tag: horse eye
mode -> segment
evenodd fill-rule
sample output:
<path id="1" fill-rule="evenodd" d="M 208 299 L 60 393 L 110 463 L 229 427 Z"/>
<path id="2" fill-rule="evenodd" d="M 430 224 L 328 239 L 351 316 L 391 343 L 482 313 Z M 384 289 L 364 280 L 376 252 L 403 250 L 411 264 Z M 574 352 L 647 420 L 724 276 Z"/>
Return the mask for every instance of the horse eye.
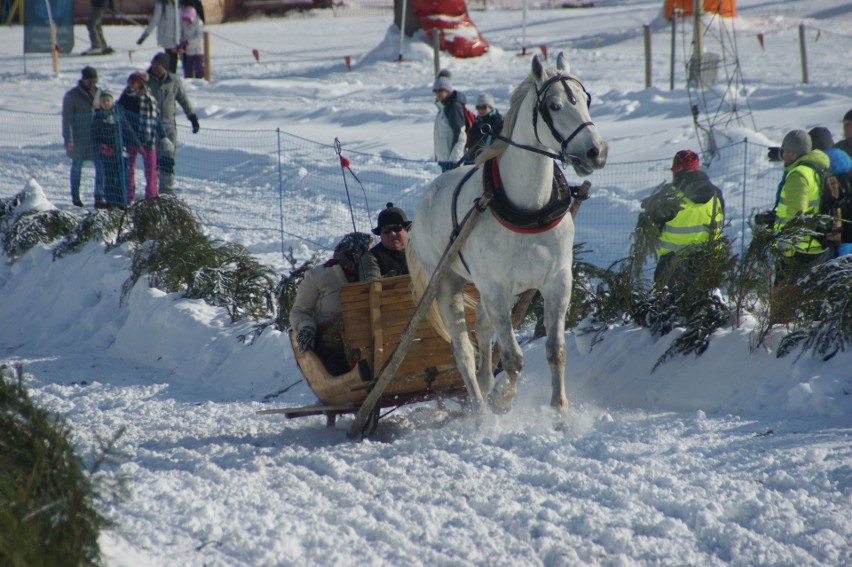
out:
<path id="1" fill-rule="evenodd" d="M 550 110 L 553 111 L 559 111 L 562 107 L 561 103 L 555 102 L 551 102 L 549 105 Z"/>

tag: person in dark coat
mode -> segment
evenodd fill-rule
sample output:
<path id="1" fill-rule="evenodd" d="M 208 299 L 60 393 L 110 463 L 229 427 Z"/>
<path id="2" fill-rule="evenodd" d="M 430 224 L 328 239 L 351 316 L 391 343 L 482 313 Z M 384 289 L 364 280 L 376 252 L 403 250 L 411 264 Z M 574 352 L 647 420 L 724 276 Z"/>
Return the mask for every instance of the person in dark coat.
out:
<path id="1" fill-rule="evenodd" d="M 126 204 L 126 165 L 124 157 L 124 148 L 123 137 L 128 125 L 123 121 L 124 115 L 117 112 L 113 95 L 108 91 L 101 91 L 101 107 L 95 111 L 93 122 L 93 141 L 96 153 L 96 208 L 108 208 L 114 206 L 121 206 Z"/>
<path id="2" fill-rule="evenodd" d="M 391 203 L 387 203 L 386 208 L 379 213 L 377 225 L 372 231 L 375 235 L 380 235 L 380 242 L 375 246 L 362 258 L 359 276 L 361 280 L 368 280 L 408 274 L 409 273 L 404 251 L 408 241 L 408 231 L 411 225 L 405 212 Z"/>
<path id="3" fill-rule="evenodd" d="M 451 74 L 446 70 L 441 70 L 434 82 L 432 89 L 436 99 L 435 103 L 438 108 L 438 112 L 435 119 L 433 134 L 435 157 L 443 172 L 453 168 L 461 161 L 464 156 L 467 139 L 464 107 L 466 103 L 466 98 L 464 94 L 453 89 L 451 81 Z"/>
<path id="4" fill-rule="evenodd" d="M 500 134 L 502 130 L 504 120 L 499 111 L 494 108 L 495 101 L 493 96 L 488 93 L 481 93 L 477 98 L 475 107 L 477 116 L 472 125 L 470 131 L 470 136 L 468 140 L 468 162 L 473 164 L 473 160 L 482 152 L 484 148 L 491 145 L 495 139 L 494 136 Z"/>
<path id="5" fill-rule="evenodd" d="M 713 185 L 706 173 L 699 169 L 699 156 L 691 150 L 680 150 L 674 157 L 672 167 L 672 182 L 663 184 L 658 191 L 642 201 L 642 207 L 660 230 L 659 244 L 657 250 L 659 260 L 654 273 L 654 280 L 658 287 L 674 288 L 691 284 L 694 277 L 686 263 L 673 261 L 691 247 L 719 238 L 724 220 L 725 203 L 721 190 Z"/>
<path id="6" fill-rule="evenodd" d="M 72 201 L 75 206 L 82 207 L 83 203 L 80 197 L 80 187 L 83 163 L 87 161 L 94 162 L 95 156 L 91 135 L 92 131 L 92 118 L 94 110 L 99 106 L 99 98 L 100 92 L 97 86 L 98 76 L 97 71 L 88 65 L 81 70 L 81 78 L 75 87 L 66 92 L 63 99 L 62 108 L 62 131 L 66 153 L 72 160 L 70 176 L 70 185 Z"/>
<path id="7" fill-rule="evenodd" d="M 844 116 L 842 121 L 843 131 L 843 139 L 836 143 L 835 147 L 840 149 L 847 153 L 852 158 L 852 110 L 849 110 Z"/>

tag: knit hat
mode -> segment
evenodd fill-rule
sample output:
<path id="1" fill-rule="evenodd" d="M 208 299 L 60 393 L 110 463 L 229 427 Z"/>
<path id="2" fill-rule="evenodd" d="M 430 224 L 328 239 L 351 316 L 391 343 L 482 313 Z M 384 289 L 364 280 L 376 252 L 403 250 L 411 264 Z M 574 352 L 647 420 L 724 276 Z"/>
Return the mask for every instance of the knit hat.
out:
<path id="1" fill-rule="evenodd" d="M 354 262 L 356 257 L 359 258 L 363 256 L 369 251 L 369 247 L 372 241 L 372 236 L 366 233 L 355 232 L 345 235 L 335 247 L 333 255 L 334 259 L 341 263 Z"/>
<path id="2" fill-rule="evenodd" d="M 104 90 L 102 89 L 100 93 L 100 100 L 102 101 L 106 99 L 109 99 L 114 100 L 114 96 L 112 92 L 108 90 Z"/>
<path id="3" fill-rule="evenodd" d="M 852 121 L 852 110 L 849 110 L 844 116 L 843 121 Z"/>
<path id="4" fill-rule="evenodd" d="M 495 105 L 495 101 L 493 96 L 488 93 L 483 92 L 478 95 L 475 105 L 478 106 L 482 106 L 486 105 L 493 108 Z"/>
<path id="5" fill-rule="evenodd" d="M 826 150 L 834 146 L 834 143 L 830 131 L 824 127 L 815 127 L 808 132 L 811 140 L 813 149 Z"/>
<path id="6" fill-rule="evenodd" d="M 167 69 L 169 68 L 170 60 L 170 56 L 164 52 L 159 52 L 152 58 L 151 65 L 158 64 Z"/>
<path id="7" fill-rule="evenodd" d="M 782 141 L 781 148 L 797 156 L 801 156 L 806 154 L 811 151 L 812 147 L 811 140 L 807 133 L 804 130 L 798 129 L 787 133 Z"/>
<path id="8" fill-rule="evenodd" d="M 197 13 L 194 7 L 190 6 L 186 6 L 181 9 L 181 15 L 182 19 L 187 20 L 194 22 L 197 16 Z"/>
<path id="9" fill-rule="evenodd" d="M 451 79 L 451 75 L 450 71 L 446 70 L 441 70 L 435 80 L 433 84 L 432 91 L 434 92 L 438 90 L 445 90 L 449 92 L 453 91 Z"/>
<path id="10" fill-rule="evenodd" d="M 411 224 L 403 210 L 394 206 L 392 202 L 388 202 L 385 209 L 380 212 L 378 216 L 377 226 L 372 230 L 373 234 L 379 235 L 381 232 L 381 228 L 387 226 L 402 225 L 406 230 L 410 228 Z"/>
<path id="11" fill-rule="evenodd" d="M 135 71 L 130 74 L 128 78 L 128 82 L 134 79 L 139 80 L 144 84 L 148 84 L 147 83 L 149 77 L 147 73 L 143 71 Z"/>
<path id="12" fill-rule="evenodd" d="M 90 66 L 85 66 L 81 71 L 81 75 L 83 79 L 98 80 L 98 75 L 97 70 Z"/>
<path id="13" fill-rule="evenodd" d="M 696 153 L 690 150 L 680 150 L 674 157 L 671 169 L 674 174 L 681 171 L 695 171 L 699 169 L 699 163 L 700 165 L 699 157 Z"/>

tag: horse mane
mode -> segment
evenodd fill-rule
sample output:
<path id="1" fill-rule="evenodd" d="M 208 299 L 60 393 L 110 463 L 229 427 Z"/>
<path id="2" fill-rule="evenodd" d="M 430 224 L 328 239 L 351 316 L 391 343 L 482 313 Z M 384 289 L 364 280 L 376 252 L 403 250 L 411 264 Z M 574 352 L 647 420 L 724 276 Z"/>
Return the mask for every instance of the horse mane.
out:
<path id="1" fill-rule="evenodd" d="M 510 139 L 516 122 L 521 105 L 528 92 L 536 87 L 531 72 L 513 92 L 510 98 L 509 108 L 504 117 L 504 123 L 500 135 Z M 509 145 L 505 142 L 501 140 L 497 140 L 489 146 L 484 149 L 475 160 L 476 165 L 482 165 L 485 161 L 500 156 L 508 149 Z M 544 74 L 545 80 L 555 72 L 555 70 L 547 69 Z"/>

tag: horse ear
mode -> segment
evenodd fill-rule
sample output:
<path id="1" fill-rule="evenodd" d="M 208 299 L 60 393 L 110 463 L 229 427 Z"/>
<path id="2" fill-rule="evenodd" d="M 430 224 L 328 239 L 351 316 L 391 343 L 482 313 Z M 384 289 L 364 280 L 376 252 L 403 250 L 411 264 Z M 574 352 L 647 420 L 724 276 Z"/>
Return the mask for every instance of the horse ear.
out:
<path id="1" fill-rule="evenodd" d="M 557 69 L 561 72 L 566 73 L 570 73 L 570 65 L 566 57 L 563 52 L 560 52 L 557 57 Z"/>
<path id="2" fill-rule="evenodd" d="M 537 82 L 541 82 L 544 75 L 544 68 L 542 62 L 537 54 L 532 57 L 532 72 L 533 76 Z"/>

